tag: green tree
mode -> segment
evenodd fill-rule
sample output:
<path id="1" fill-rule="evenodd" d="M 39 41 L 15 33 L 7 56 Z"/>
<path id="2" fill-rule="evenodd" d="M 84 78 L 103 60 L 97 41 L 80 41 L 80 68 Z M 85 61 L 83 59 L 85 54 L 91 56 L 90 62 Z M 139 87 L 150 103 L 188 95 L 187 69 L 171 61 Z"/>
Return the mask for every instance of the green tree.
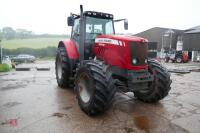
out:
<path id="1" fill-rule="evenodd" d="M 14 39 L 15 38 L 15 34 L 16 34 L 15 30 L 10 27 L 4 27 L 2 30 L 3 36 L 7 39 Z"/>
<path id="2" fill-rule="evenodd" d="M 0 40 L 4 39 L 3 38 L 3 34 L 1 29 L 0 31 Z"/>
<path id="3" fill-rule="evenodd" d="M 25 29 L 17 29 L 16 32 L 16 38 L 24 39 L 25 38 L 31 38 L 33 36 L 33 32 L 31 31 L 29 31 Z"/>

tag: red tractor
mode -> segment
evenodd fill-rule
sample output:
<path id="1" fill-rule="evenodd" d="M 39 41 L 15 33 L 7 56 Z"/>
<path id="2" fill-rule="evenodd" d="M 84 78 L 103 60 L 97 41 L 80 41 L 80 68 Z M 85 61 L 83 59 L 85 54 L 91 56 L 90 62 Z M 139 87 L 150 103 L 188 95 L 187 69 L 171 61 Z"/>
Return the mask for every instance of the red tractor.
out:
<path id="1" fill-rule="evenodd" d="M 68 88 L 70 84 L 75 83 L 75 90 L 80 108 L 88 115 L 96 115 L 105 111 L 109 108 L 115 93 L 118 90 L 125 92 L 133 92 L 135 97 L 145 102 L 157 102 L 167 96 L 170 89 L 171 80 L 168 71 L 160 63 L 155 60 L 151 60 L 147 58 L 148 49 L 147 40 L 139 37 L 129 36 L 121 36 L 115 35 L 114 22 L 124 21 L 124 28 L 128 30 L 128 24 L 127 19 L 113 20 L 113 16 L 114 15 L 100 12 L 88 11 L 83 12 L 82 4 L 80 7 L 80 15 L 72 14 L 68 17 L 68 26 L 72 26 L 71 39 L 67 41 L 60 41 L 58 45 L 56 60 L 55 64 L 57 84 L 61 87 Z"/>
<path id="2" fill-rule="evenodd" d="M 189 61 L 188 54 L 184 53 L 186 52 L 180 51 L 170 50 L 172 51 L 167 51 L 165 57 L 165 61 L 167 64 L 170 60 L 171 61 L 174 63 L 176 62 L 177 63 L 187 63 Z"/>

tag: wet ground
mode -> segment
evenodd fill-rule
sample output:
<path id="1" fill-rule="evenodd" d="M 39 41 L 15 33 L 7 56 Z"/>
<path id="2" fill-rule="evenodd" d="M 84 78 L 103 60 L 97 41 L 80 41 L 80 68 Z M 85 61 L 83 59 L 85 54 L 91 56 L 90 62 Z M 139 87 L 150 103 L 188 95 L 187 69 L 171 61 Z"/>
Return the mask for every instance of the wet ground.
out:
<path id="1" fill-rule="evenodd" d="M 141 102 L 134 98 L 133 94 L 130 93 L 126 94 L 117 93 L 112 106 L 106 113 L 96 117 L 90 117 L 81 111 L 77 103 L 76 96 L 72 89 L 62 89 L 58 87 L 55 79 L 54 62 L 50 61 L 45 61 L 32 64 L 23 65 L 23 67 L 27 67 L 31 68 L 30 71 L 13 71 L 6 73 L 0 73 L 0 133 L 175 133 L 200 133 L 200 72 L 193 72 L 186 74 L 178 74 L 172 73 L 171 76 L 173 81 L 171 90 L 168 96 L 163 100 L 156 104 L 148 104 Z M 168 63 L 167 68 L 200 68 L 199 63 L 179 64 L 172 64 Z M 35 67 L 49 67 L 51 71 L 37 71 Z"/>

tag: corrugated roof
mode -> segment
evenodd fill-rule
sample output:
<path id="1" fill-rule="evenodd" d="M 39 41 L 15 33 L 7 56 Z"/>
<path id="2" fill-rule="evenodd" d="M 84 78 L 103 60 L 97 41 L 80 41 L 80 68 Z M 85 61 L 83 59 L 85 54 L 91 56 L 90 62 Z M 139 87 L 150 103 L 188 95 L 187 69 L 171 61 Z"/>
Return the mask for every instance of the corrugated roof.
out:
<path id="1" fill-rule="evenodd" d="M 162 33 L 166 32 L 170 30 L 173 30 L 173 32 L 180 32 L 181 33 L 185 31 L 177 29 L 169 28 L 158 27 L 155 27 L 148 29 L 144 31 L 140 32 L 134 35 L 137 35 L 145 33 L 149 31 L 161 31 Z"/>
<path id="2" fill-rule="evenodd" d="M 196 26 L 188 29 L 186 30 L 191 30 L 200 29 L 200 25 L 198 26 Z"/>
<path id="3" fill-rule="evenodd" d="M 190 28 L 184 31 L 186 32 L 183 33 L 189 33 L 187 34 L 192 33 L 200 33 L 200 25 L 198 26 L 197 26 Z"/>
<path id="4" fill-rule="evenodd" d="M 196 30 L 191 30 L 183 33 L 189 33 L 187 34 L 192 33 L 200 33 L 200 29 L 194 29 Z"/>

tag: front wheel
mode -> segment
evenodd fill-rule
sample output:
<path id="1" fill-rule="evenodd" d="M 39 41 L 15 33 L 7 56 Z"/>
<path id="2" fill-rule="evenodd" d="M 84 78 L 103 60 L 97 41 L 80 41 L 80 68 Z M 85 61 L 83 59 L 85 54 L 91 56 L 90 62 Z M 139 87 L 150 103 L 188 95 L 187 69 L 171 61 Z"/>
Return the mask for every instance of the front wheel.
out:
<path id="1" fill-rule="evenodd" d="M 79 105 L 80 107 L 86 114 L 91 115 L 97 115 L 106 111 L 111 103 L 113 98 L 116 91 L 112 77 L 111 73 L 107 70 L 103 70 L 103 68 L 105 68 L 103 64 L 102 64 L 97 61 L 88 61 L 81 65 L 78 69 L 75 78 L 75 88 Z"/>
<path id="2" fill-rule="evenodd" d="M 171 89 L 170 84 L 171 86 L 171 81 L 169 72 L 158 62 L 154 60 L 149 60 L 149 64 L 148 62 L 149 68 L 149 72 L 154 76 L 154 80 L 150 83 L 149 84 L 149 88 L 145 90 L 142 90 L 134 92 L 134 95 L 140 100 L 146 102 L 156 102 L 162 99 L 166 96 L 167 96 L 170 89 Z"/>
<path id="3" fill-rule="evenodd" d="M 177 63 L 182 63 L 182 57 L 177 57 L 176 60 Z"/>

